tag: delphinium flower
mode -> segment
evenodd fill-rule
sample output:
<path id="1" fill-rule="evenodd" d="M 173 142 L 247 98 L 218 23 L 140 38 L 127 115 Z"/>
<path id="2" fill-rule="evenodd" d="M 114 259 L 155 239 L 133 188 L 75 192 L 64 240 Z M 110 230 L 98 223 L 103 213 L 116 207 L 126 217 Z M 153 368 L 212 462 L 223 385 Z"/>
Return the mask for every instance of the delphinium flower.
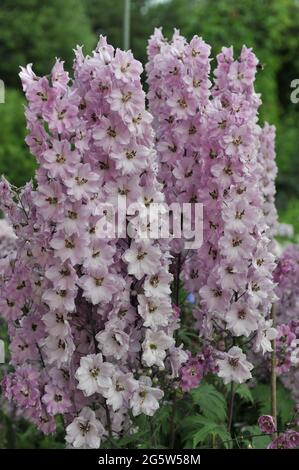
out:
<path id="1" fill-rule="evenodd" d="M 298 448 L 299 446 L 299 432 L 297 431 L 292 430 L 288 430 L 281 434 L 270 443 L 267 448 L 270 449 L 291 449 Z"/>
<path id="2" fill-rule="evenodd" d="M 274 273 L 274 278 L 277 284 L 276 291 L 279 300 L 277 303 L 277 321 L 278 325 L 277 352 L 277 370 L 284 385 L 290 390 L 292 395 L 295 400 L 299 399 L 298 385 L 299 383 L 299 320 L 298 322 L 299 309 L 299 249 L 297 245 L 290 244 L 283 250 L 278 260 L 277 266 Z"/>
<path id="3" fill-rule="evenodd" d="M 180 204 L 181 210 L 184 203 L 194 204 L 198 202 L 198 182 L 200 178 L 202 164 L 200 152 L 200 148 L 203 131 L 203 114 L 208 102 L 210 94 L 209 88 L 211 84 L 209 79 L 210 65 L 210 46 L 204 42 L 202 38 L 195 35 L 189 43 L 182 37 L 177 29 L 169 41 L 163 36 L 161 29 L 156 29 L 149 41 L 148 48 L 147 80 L 149 85 L 148 99 L 150 112 L 155 116 L 153 123 L 156 136 L 156 146 L 160 168 L 159 179 L 163 185 L 163 191 L 168 204 L 175 203 Z M 184 236 L 181 240 L 175 239 L 172 244 L 172 251 L 181 259 L 173 261 L 174 269 L 179 264 L 180 276 L 184 278 L 182 271 L 184 266 L 184 258 L 193 254 L 195 250 L 188 252 L 184 251 Z"/>
<path id="4" fill-rule="evenodd" d="M 188 360 L 182 367 L 180 371 L 181 378 L 180 385 L 183 391 L 187 392 L 196 387 L 200 385 L 200 383 L 204 376 L 210 373 L 214 374 L 218 371 L 218 367 L 214 349 L 210 346 L 206 346 L 194 357 L 190 356 Z"/>
<path id="5" fill-rule="evenodd" d="M 170 41 L 164 39 L 161 29 L 156 29 L 148 44 L 148 63 L 146 67 L 148 77 L 149 91 L 148 96 L 149 108 L 155 119 L 153 123 L 156 133 L 156 146 L 161 169 L 159 177 L 163 184 L 167 203 L 178 202 L 197 202 L 197 187 L 201 164 L 199 151 L 202 131 L 202 114 L 208 102 L 210 83 L 209 79 L 210 65 L 210 46 L 197 36 L 193 37 L 189 44 L 176 29 Z"/>
<path id="6" fill-rule="evenodd" d="M 0 283 L 1 281 L 1 276 L 4 275 L 7 265 L 14 259 L 15 251 L 16 237 L 14 232 L 11 226 L 5 219 L 0 219 Z"/>
<path id="7" fill-rule="evenodd" d="M 277 167 L 275 159 L 276 158 L 275 145 L 275 133 L 276 135 L 275 127 L 265 123 L 261 130 L 260 137 L 260 146 L 258 154 L 258 159 L 261 168 L 260 177 L 261 175 L 260 184 L 260 189 L 262 193 L 263 201 L 263 212 L 265 220 L 269 228 L 267 233 L 269 237 L 273 237 L 274 234 L 276 234 L 278 229 L 277 212 L 275 204 L 275 193 L 276 195 L 275 181 L 277 174 Z"/>
<path id="8" fill-rule="evenodd" d="M 67 428 L 66 441 L 75 447 L 99 447 L 101 440 L 108 436 L 117 436 L 128 429 L 130 421 L 128 410 L 135 416 L 141 413 L 152 415 L 158 408 L 164 393 L 154 380 L 157 373 L 165 373 L 166 389 L 178 378 L 180 366 L 187 360 L 187 354 L 175 345 L 173 333 L 180 325 L 170 298 L 170 285 L 172 277 L 169 273 L 170 257 L 166 241 L 147 238 L 138 229 L 138 222 L 125 210 L 134 202 L 145 213 L 151 202 L 164 202 L 164 197 L 157 179 L 157 162 L 150 114 L 145 110 L 145 96 L 140 83 L 141 65 L 130 52 L 115 51 L 102 36 L 93 55 L 84 57 L 81 48 L 77 48 L 74 66 L 74 81 L 70 81 L 61 61 L 56 62 L 49 77 L 38 77 L 29 66 L 20 73 L 28 104 L 26 114 L 29 135 L 26 140 L 39 165 L 35 182 L 19 190 L 10 187 L 6 179 L 1 182 L 2 207 L 10 220 L 17 235 L 16 260 L 10 267 L 1 286 L 1 310 L 7 322 L 11 339 L 11 359 L 16 371 L 4 379 L 4 394 L 13 401 L 45 432 L 53 432 L 55 428 L 55 414 L 62 414 Z M 120 235 L 111 229 L 121 218 L 125 228 L 130 225 L 131 231 Z M 32 373 L 25 377 L 22 367 L 30 367 Z"/>
<path id="9" fill-rule="evenodd" d="M 275 425 L 273 417 L 270 415 L 263 415 L 259 417 L 258 422 L 259 427 L 262 433 L 269 434 L 276 432 L 276 425 Z"/>
<path id="10" fill-rule="evenodd" d="M 290 449 L 299 448 L 299 433 L 298 429 L 299 423 L 298 419 L 299 405 L 296 404 L 292 413 L 290 420 L 286 425 L 286 427 L 282 432 L 277 434 L 277 430 L 272 416 L 267 415 L 261 416 L 258 421 L 259 427 L 262 433 L 269 434 L 275 433 L 276 435 L 272 441 L 267 447 L 269 449 Z"/>
<path id="11" fill-rule="evenodd" d="M 161 168 L 163 186 L 167 201 L 202 202 L 204 210 L 204 242 L 202 248 L 186 258 L 182 253 L 182 244 L 177 243 L 173 245 L 180 254 L 174 268 L 175 273 L 183 258 L 185 262 L 181 278 L 188 291 L 195 295 L 196 307 L 193 312 L 202 339 L 213 340 L 215 331 L 221 342 L 221 332 L 226 332 L 225 336 L 255 339 L 255 351 L 271 351 L 271 342 L 276 334 L 269 316 L 272 302 L 276 299 L 272 277 L 272 272 L 275 266 L 271 240 L 275 223 L 274 195 L 275 191 L 274 181 L 276 173 L 274 143 L 275 129 L 266 124 L 263 130 L 257 124 L 258 108 L 261 103 L 260 97 L 254 92 L 254 83 L 258 62 L 252 51 L 244 46 L 239 59 L 234 61 L 232 48 L 224 48 L 217 58 L 218 64 L 215 73 L 215 83 L 210 97 L 209 66 L 209 48 L 198 37 L 194 38 L 195 47 L 191 54 L 194 65 L 201 63 L 201 78 L 198 90 L 202 95 L 185 93 L 191 66 L 185 67 L 185 56 L 188 44 L 176 31 L 168 44 L 160 30 L 156 30 L 149 43 L 148 81 L 150 89 L 148 96 L 151 110 L 156 119 L 156 145 Z M 177 130 L 192 115 L 192 122 L 187 139 L 178 138 Z M 199 43 L 204 49 L 204 53 L 197 54 Z M 196 160 L 188 158 L 190 148 Z M 193 97 L 197 103 L 197 107 L 193 107 Z M 190 132 L 194 125 L 196 133 Z"/>
<path id="12" fill-rule="evenodd" d="M 217 56 L 217 67 L 215 71 L 215 83 L 211 93 L 213 97 L 205 114 L 207 122 L 204 127 L 207 131 L 201 149 L 204 167 L 199 193 L 199 199 L 204 204 L 204 243 L 200 253 L 204 268 L 209 272 L 205 285 L 201 287 L 198 312 L 205 320 L 204 325 L 211 339 L 224 331 L 229 333 L 229 337 L 241 338 L 245 336 L 249 341 L 256 340 L 254 345 L 256 352 L 262 350 L 267 338 L 273 339 L 275 335 L 269 315 L 272 303 L 276 299 L 272 274 L 275 265 L 274 258 L 270 248 L 271 241 L 268 235 L 269 228 L 265 221 L 263 211 L 264 203 L 260 180 L 264 170 L 259 162 L 260 142 L 261 131 L 257 123 L 257 110 L 261 100 L 254 90 L 254 81 L 258 62 L 252 51 L 244 46 L 239 59 L 234 61 L 232 48 L 223 48 L 221 53 Z M 233 381 L 240 382 L 250 379 L 252 367 L 239 347 L 235 346 L 226 353 L 225 358 L 219 360 L 219 374 L 225 382 Z"/>
<path id="13" fill-rule="evenodd" d="M 239 347 L 233 345 L 226 354 L 225 352 L 224 358 L 218 359 L 218 365 L 219 369 L 218 376 L 222 378 L 225 384 L 232 382 L 242 383 L 248 380 L 252 377 L 251 372 L 253 368 L 252 364 L 246 360 L 246 356 Z"/>
<path id="14" fill-rule="evenodd" d="M 290 371 L 290 369 L 294 367 L 295 363 L 292 363 L 294 353 L 299 344 L 299 321 L 295 320 L 285 324 L 278 325 L 277 330 L 278 330 L 277 341 L 276 350 L 277 348 L 276 361 L 277 373 L 280 375 Z"/>
<path id="15" fill-rule="evenodd" d="M 183 211 L 184 205 L 191 204 L 190 220 L 193 224 L 193 214 L 194 204 L 199 203 L 198 190 L 202 175 L 203 164 L 201 152 L 202 140 L 207 133 L 204 128 L 206 121 L 204 116 L 209 102 L 211 83 L 209 79 L 210 67 L 210 55 L 211 47 L 201 38 L 195 35 L 189 43 L 176 29 L 170 41 L 163 36 L 161 29 L 156 29 L 148 44 L 148 63 L 146 67 L 149 90 L 148 94 L 149 108 L 154 117 L 153 125 L 155 130 L 157 155 L 160 169 L 158 176 L 163 186 L 166 201 L 169 205 L 176 204 Z M 170 245 L 173 259 L 171 268 L 175 278 L 174 289 L 178 291 L 181 282 L 187 291 L 196 292 L 206 279 L 207 271 L 197 249 L 185 249 L 186 234 L 184 230 L 181 239 L 175 238 Z M 183 215 L 183 230 L 188 217 Z M 174 301 L 178 303 L 178 296 L 174 294 Z M 173 220 L 173 229 L 177 221 Z M 181 228 L 181 219 L 178 224 Z"/>
<path id="16" fill-rule="evenodd" d="M 274 280 L 276 284 L 275 292 L 277 296 L 276 307 L 276 319 L 277 325 L 275 330 L 267 327 L 267 321 L 265 321 L 266 330 L 263 335 L 262 327 L 257 334 L 261 336 L 261 348 L 265 355 L 250 354 L 250 358 L 257 367 L 257 378 L 262 379 L 268 376 L 271 366 L 271 339 L 276 338 L 276 371 L 279 379 L 287 389 L 289 389 L 294 400 L 299 400 L 298 386 L 299 380 L 299 323 L 298 319 L 299 307 L 299 293 L 298 289 L 299 275 L 299 251 L 297 246 L 291 244 L 281 248 L 281 253 L 277 260 L 277 265 L 274 271 Z"/>
<path id="17" fill-rule="evenodd" d="M 84 407 L 79 414 L 74 420 L 71 424 L 69 424 L 66 430 L 66 442 L 70 443 L 73 447 L 78 448 L 100 448 L 101 439 L 105 431 L 105 430 L 100 421 L 96 419 L 96 415 L 94 411 L 87 407 Z"/>
<path id="18" fill-rule="evenodd" d="M 299 246 L 290 244 L 283 251 L 278 260 L 277 266 L 274 273 L 274 278 L 277 285 L 276 291 L 279 298 L 277 317 L 280 324 L 289 322 L 298 318 L 299 310 Z"/>

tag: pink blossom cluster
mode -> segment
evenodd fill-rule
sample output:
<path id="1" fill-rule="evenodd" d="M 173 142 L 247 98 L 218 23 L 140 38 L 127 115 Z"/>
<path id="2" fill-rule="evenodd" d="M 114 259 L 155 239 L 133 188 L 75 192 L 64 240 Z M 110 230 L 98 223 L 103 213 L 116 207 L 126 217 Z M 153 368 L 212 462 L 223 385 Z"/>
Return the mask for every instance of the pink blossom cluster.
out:
<path id="1" fill-rule="evenodd" d="M 156 30 L 149 42 L 148 50 L 149 62 L 147 66 L 149 87 L 148 99 L 156 127 L 156 146 L 161 167 L 161 179 L 168 202 L 202 202 L 204 210 L 204 242 L 202 248 L 191 255 L 182 254 L 182 247 L 177 245 L 185 262 L 181 278 L 188 291 L 196 294 L 197 304 L 194 314 L 204 339 L 212 339 L 215 332 L 226 330 L 232 337 L 255 336 L 255 350 L 271 351 L 271 342 L 276 333 L 268 316 L 275 297 L 272 273 L 275 265 L 271 247 L 271 239 L 276 215 L 274 203 L 276 169 L 274 143 L 275 129 L 267 124 L 262 130 L 257 123 L 257 111 L 261 100 L 254 90 L 254 83 L 258 62 L 252 51 L 244 46 L 239 59 L 234 61 L 232 48 L 224 48 L 217 58 L 214 84 L 210 94 L 210 48 L 198 37 L 193 38 L 189 44 L 176 30 L 170 42 L 163 37 L 161 30 Z M 252 367 L 248 365 L 244 380 L 251 377 L 250 371 Z"/>
<path id="2" fill-rule="evenodd" d="M 290 429 L 281 434 L 270 443 L 267 448 L 270 449 L 291 449 L 298 448 L 299 446 L 299 432 L 295 430 Z"/>
<path id="3" fill-rule="evenodd" d="M 187 354 L 175 345 L 173 334 L 180 322 L 171 304 L 170 287 L 172 276 L 169 272 L 170 255 L 166 243 L 142 237 L 135 219 L 122 210 L 112 213 L 120 199 L 127 206 L 136 203 L 146 210 L 150 203 L 165 200 L 157 179 L 157 166 L 151 115 L 145 110 L 145 95 L 140 84 L 141 64 L 133 58 L 132 53 L 113 49 L 102 36 L 93 55 L 84 57 L 80 47 L 75 51 L 74 80 L 70 78 L 61 61 L 57 60 L 49 76 L 37 77 L 29 64 L 20 74 L 28 103 L 26 115 L 29 134 L 26 140 L 39 165 L 35 181 L 17 191 L 3 178 L 1 184 L 1 206 L 13 226 L 17 236 L 16 259 L 7 269 L 0 287 L 1 312 L 7 321 L 11 342 L 11 363 L 16 370 L 4 378 L 3 387 L 6 398 L 15 401 L 26 417 L 46 433 L 55 431 L 55 417 L 62 414 L 66 428 L 66 442 L 75 447 L 99 447 L 102 439 L 120 435 L 131 427 L 128 409 L 135 417 L 141 413 L 152 416 L 158 408 L 165 392 L 152 383 L 158 373 L 164 374 L 166 384 L 178 377 L 181 366 L 187 359 Z M 108 235 L 113 223 L 123 217 L 131 232 L 120 237 Z M 102 237 L 102 231 L 107 230 L 108 236 Z"/>
<path id="4" fill-rule="evenodd" d="M 299 251 L 298 246 L 291 244 L 282 249 L 282 253 L 277 260 L 277 265 L 274 271 L 274 280 L 276 284 L 275 291 L 278 299 L 275 303 L 277 329 L 276 344 L 276 369 L 280 379 L 286 388 L 290 390 L 294 400 L 298 401 L 299 397 L 298 389 L 299 377 L 299 323 L 298 319 L 299 297 L 298 285 L 299 279 Z M 259 370 L 258 374 L 260 378 L 269 373 L 271 366 L 271 359 L 269 353 L 262 357 L 251 353 L 250 357 Z"/>
<path id="5" fill-rule="evenodd" d="M 210 70 L 210 57 L 211 47 L 204 42 L 202 38 L 194 36 L 189 43 L 176 29 L 170 41 L 164 37 L 161 29 L 155 29 L 154 33 L 149 40 L 148 47 L 147 80 L 149 87 L 148 95 L 149 109 L 154 118 L 153 122 L 159 166 L 159 172 L 158 177 L 163 186 L 166 202 L 170 205 L 179 205 L 181 209 L 188 203 L 192 205 L 199 202 L 198 193 L 202 170 L 202 163 L 201 152 L 205 110 L 209 103 L 211 82 L 209 78 Z M 183 281 L 185 288 L 189 291 L 196 291 L 201 263 L 195 250 L 184 250 L 184 231 L 181 239 L 174 239 L 170 245 L 174 260 L 172 264 L 172 269 L 177 282 Z M 190 356 L 186 364 L 181 370 L 181 388 L 186 391 L 198 386 L 204 374 L 210 370 L 209 357 L 213 354 L 210 347 L 205 349 L 194 357 Z M 188 258 L 188 266 L 192 265 L 192 272 L 186 271 L 184 266 Z M 189 214 L 191 224 L 193 215 L 192 207 Z M 173 220 L 173 224 L 181 224 L 181 220 Z M 203 268 L 200 276 L 205 276 L 206 272 Z M 202 360 L 207 354 L 206 361 Z"/>
<path id="6" fill-rule="evenodd" d="M 294 399 L 298 401 L 299 397 L 298 387 L 299 381 L 299 323 L 298 319 L 299 311 L 299 246 L 290 244 L 283 251 L 278 260 L 277 266 L 274 273 L 274 278 L 277 284 L 276 292 L 279 299 L 277 303 L 277 318 L 279 335 L 277 341 L 277 368 L 283 383 L 291 392 Z"/>
<path id="7" fill-rule="evenodd" d="M 276 332 L 268 318 L 272 303 L 276 299 L 272 274 L 275 267 L 275 260 L 271 250 L 271 240 L 268 235 L 269 229 L 264 216 L 264 199 L 261 178 L 267 167 L 260 163 L 261 144 L 260 139 L 264 141 L 268 132 L 272 133 L 272 128 L 266 128 L 263 132 L 257 124 L 257 111 L 261 100 L 254 90 L 254 83 L 258 61 L 252 51 L 244 46 L 239 59 L 234 61 L 233 48 L 223 48 L 221 53 L 217 56 L 217 67 L 215 71 L 215 82 L 212 92 L 212 99 L 206 113 L 207 123 L 205 127 L 207 131 L 201 153 L 204 160 L 204 175 L 200 184 L 199 198 L 204 204 L 204 236 L 205 242 L 199 254 L 208 268 L 208 275 L 205 285 L 200 288 L 200 305 L 203 311 L 205 334 L 211 336 L 218 331 L 228 331 L 231 337 L 245 337 L 254 340 L 254 351 L 271 351 L 271 340 L 276 336 Z M 225 382 L 233 381 L 242 382 L 250 378 L 252 367 L 240 347 L 233 346 L 219 362 L 219 374 Z M 268 140 L 272 143 L 272 134 Z"/>
<path id="8" fill-rule="evenodd" d="M 291 368 L 294 368 L 293 357 L 295 351 L 299 346 L 299 320 L 294 320 L 286 324 L 282 324 L 277 327 L 278 334 L 276 340 L 276 357 L 277 371 L 279 375 L 289 372 Z M 298 364 L 299 362 L 299 354 L 297 354 L 298 358 Z"/>
<path id="9" fill-rule="evenodd" d="M 199 90 L 201 94 L 195 114 L 192 105 L 193 89 L 186 88 L 190 72 L 200 76 L 198 69 L 189 65 L 188 56 L 193 39 L 189 45 L 176 31 L 169 44 L 163 37 L 161 31 L 156 30 L 149 44 L 149 103 L 157 125 L 157 149 L 162 168 L 172 176 L 163 178 L 166 194 L 173 193 L 175 197 L 167 196 L 172 202 L 182 194 L 183 201 L 201 201 L 204 207 L 204 247 L 187 259 L 184 269 L 183 278 L 186 288 L 198 295 L 199 307 L 195 310 L 204 336 L 210 338 L 218 327 L 228 330 L 232 336 L 249 336 L 255 333 L 255 350 L 270 351 L 275 332 L 267 316 L 275 298 L 272 272 L 275 266 L 270 247 L 271 227 L 275 225 L 274 187 L 275 171 L 274 128 L 266 124 L 262 131 L 257 124 L 257 111 L 260 100 L 253 87 L 258 61 L 251 51 L 244 46 L 239 60 L 234 60 L 232 48 L 224 48 L 217 58 L 217 65 L 211 100 L 209 90 L 209 48 L 199 38 L 195 38 L 198 54 L 191 52 L 193 64 L 202 64 Z M 174 131 L 178 118 L 187 120 L 189 127 L 190 115 L 197 131 L 194 135 L 190 133 L 178 142 Z M 189 166 L 188 149 L 196 152 L 196 172 Z M 189 194 L 182 181 L 190 182 L 189 177 L 194 178 L 191 198 L 184 199 Z M 179 164 L 186 168 L 184 178 L 180 177 L 176 169 Z M 180 108 L 184 102 L 185 114 Z M 179 143 L 185 147 L 180 152 Z M 249 367 L 245 376 L 250 377 Z M 175 148 L 175 156 L 170 155 Z M 266 221 L 266 211 L 270 214 Z"/>
<path id="10" fill-rule="evenodd" d="M 9 224 L 6 219 L 0 219 L 0 283 L 2 275 L 5 271 L 7 264 L 13 261 L 15 254 L 16 237 L 12 228 Z"/>
<path id="11" fill-rule="evenodd" d="M 297 245 L 289 244 L 283 251 L 278 260 L 277 266 L 274 273 L 274 279 L 277 284 L 276 292 L 279 299 L 278 305 L 278 312 L 277 314 L 279 323 L 287 323 L 298 318 L 299 310 L 299 248 Z"/>
<path id="12" fill-rule="evenodd" d="M 299 444 L 299 432 L 295 430 L 291 429 L 287 429 L 286 431 L 280 434 L 276 437 L 273 440 L 267 447 L 269 449 L 289 449 L 298 448 Z M 270 415 L 264 415 L 259 417 L 258 422 L 259 427 L 262 433 L 268 435 L 276 433 L 277 429 L 273 417 Z"/>
<path id="13" fill-rule="evenodd" d="M 227 383 L 241 383 L 251 378 L 253 366 L 246 356 L 243 345 L 253 343 L 255 352 L 271 352 L 271 341 L 278 335 L 269 318 L 272 303 L 277 300 L 273 278 L 275 263 L 271 238 L 276 227 L 275 194 L 275 129 L 267 124 L 261 129 L 257 122 L 260 98 L 253 89 L 258 62 L 252 51 L 244 46 L 238 60 L 233 59 L 233 48 L 224 48 L 218 56 L 213 87 L 210 81 L 210 47 L 197 35 L 188 43 L 176 30 L 169 43 L 157 29 L 148 44 L 149 113 L 145 107 L 145 96 L 139 79 L 143 68 L 130 52 L 115 50 L 102 36 L 92 56 L 85 57 L 80 46 L 75 50 L 74 78 L 70 79 L 61 61 L 57 60 L 49 76 L 37 77 L 29 64 L 20 74 L 28 103 L 26 114 L 28 133 L 26 141 L 39 166 L 34 180 L 21 189 L 14 188 L 3 178 L 0 183 L 1 208 L 9 220 L 17 237 L 14 243 L 15 257 L 10 257 L 0 281 L 0 309 L 8 325 L 13 372 L 4 376 L 3 387 L 6 397 L 17 404 L 22 413 L 46 433 L 55 432 L 57 415 L 62 416 L 66 429 L 66 440 L 69 446 L 98 448 L 102 441 L 134 430 L 132 418 L 142 413 L 152 416 L 159 407 L 164 395 L 179 383 L 184 392 L 196 387 L 207 373 L 216 373 Z M 150 238 L 148 218 L 134 218 L 136 212 L 147 214 L 152 204 L 165 202 L 169 204 L 202 203 L 204 208 L 204 240 L 201 249 L 184 250 L 183 241 Z M 175 331 L 180 328 L 179 288 L 181 284 L 194 295 L 195 328 L 199 330 L 202 349 L 193 356 L 175 343 Z M 279 290 L 288 288 L 285 274 L 297 267 L 288 260 L 280 263 L 274 274 Z M 278 352 L 292 336 L 281 327 Z"/>
<path id="14" fill-rule="evenodd" d="M 202 164 L 201 149 L 205 123 L 204 114 L 209 102 L 211 82 L 209 78 L 210 70 L 210 57 L 211 47 L 204 42 L 202 38 L 194 36 L 189 43 L 176 29 L 169 42 L 163 35 L 161 29 L 156 29 L 149 41 L 148 48 L 148 63 L 146 67 L 148 78 L 149 90 L 148 94 L 149 108 L 154 117 L 153 123 L 156 135 L 156 146 L 160 168 L 159 179 L 163 185 L 163 190 L 168 204 L 179 205 L 184 208 L 187 203 L 191 204 L 189 216 L 183 215 L 183 223 L 187 223 L 187 217 L 191 225 L 194 220 L 194 214 L 191 206 L 199 202 L 198 193 L 200 180 L 203 169 Z M 179 275 L 188 291 L 195 292 L 199 285 L 199 281 L 206 273 L 201 259 L 197 256 L 196 250 L 184 250 L 184 236 L 180 240 L 175 239 L 171 245 L 172 251 L 178 259 L 176 264 L 179 268 Z M 185 265 L 188 258 L 190 269 L 186 270 Z M 181 220 L 172 222 L 181 225 Z"/>
<path id="15" fill-rule="evenodd" d="M 275 140 L 276 132 L 275 127 L 267 123 L 261 128 L 260 139 L 260 146 L 258 154 L 258 161 L 260 165 L 260 187 L 263 199 L 263 204 L 262 208 L 265 222 L 268 226 L 268 231 L 267 233 L 270 238 L 274 236 L 279 229 L 277 212 L 275 204 L 275 196 L 276 192 L 275 181 L 278 171 L 276 163 Z"/>
<path id="16" fill-rule="evenodd" d="M 180 372 L 181 379 L 180 384 L 181 389 L 185 392 L 187 392 L 194 388 L 198 387 L 200 383 L 204 376 L 210 373 L 215 374 L 218 370 L 215 356 L 215 352 L 213 348 L 209 346 L 205 346 L 194 358 L 190 353 L 188 359 L 186 363 L 181 367 Z"/>
<path id="17" fill-rule="evenodd" d="M 200 150 L 202 134 L 202 114 L 208 103 L 210 93 L 209 89 L 211 84 L 209 80 L 211 47 L 197 36 L 193 37 L 189 44 L 177 29 L 169 42 L 165 39 L 160 29 L 156 29 L 149 41 L 148 48 L 148 63 L 146 67 L 148 78 L 149 90 L 148 95 L 149 109 L 155 118 L 153 122 L 156 135 L 156 147 L 158 154 L 160 167 L 159 180 L 163 183 L 166 200 L 169 204 L 174 202 L 183 203 L 194 203 L 198 201 L 198 184 L 200 176 L 201 166 Z"/>

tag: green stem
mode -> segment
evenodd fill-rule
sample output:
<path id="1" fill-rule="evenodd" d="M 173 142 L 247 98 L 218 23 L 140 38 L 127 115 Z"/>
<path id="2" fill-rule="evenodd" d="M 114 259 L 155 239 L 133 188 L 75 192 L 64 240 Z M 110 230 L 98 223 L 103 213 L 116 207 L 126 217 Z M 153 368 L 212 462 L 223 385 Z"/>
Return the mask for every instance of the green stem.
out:
<path id="1" fill-rule="evenodd" d="M 170 424 L 170 447 L 171 449 L 175 449 L 175 440 L 176 434 L 175 417 L 177 401 L 176 393 L 173 399 L 172 408 L 172 410 Z"/>
<path id="2" fill-rule="evenodd" d="M 275 425 L 276 431 L 272 435 L 272 439 L 275 439 L 277 436 L 277 385 L 276 362 L 277 362 L 276 355 L 276 339 L 271 341 L 272 350 L 271 357 L 271 414 L 273 418 Z M 271 313 L 272 325 L 275 329 L 276 321 L 276 306 L 274 303 L 272 306 Z"/>
<path id="3" fill-rule="evenodd" d="M 155 449 L 156 447 L 156 438 L 154 425 L 153 418 L 151 417 L 149 417 L 149 421 L 151 437 L 152 449 Z"/>
<path id="4" fill-rule="evenodd" d="M 228 424 L 227 428 L 229 433 L 231 434 L 232 429 L 233 417 L 234 403 L 235 395 L 234 384 L 235 383 L 231 382 L 230 393 L 230 397 L 228 415 Z"/>
<path id="5" fill-rule="evenodd" d="M 112 439 L 112 429 L 110 413 L 108 406 L 105 403 L 104 407 L 105 407 L 106 416 L 108 431 L 109 438 Z"/>

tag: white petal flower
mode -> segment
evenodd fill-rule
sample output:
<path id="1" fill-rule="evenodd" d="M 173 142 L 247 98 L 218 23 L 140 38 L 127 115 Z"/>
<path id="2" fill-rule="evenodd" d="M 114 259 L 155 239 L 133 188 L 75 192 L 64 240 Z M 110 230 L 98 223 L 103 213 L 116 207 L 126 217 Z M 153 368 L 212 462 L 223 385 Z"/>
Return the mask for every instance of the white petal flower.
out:
<path id="1" fill-rule="evenodd" d="M 132 397 L 130 401 L 130 405 L 132 409 L 133 417 L 143 413 L 151 417 L 159 407 L 159 401 L 164 395 L 163 391 L 157 388 L 151 387 L 151 380 L 147 377 L 141 377 L 139 381 L 139 388 L 135 392 Z"/>
<path id="2" fill-rule="evenodd" d="M 253 365 L 246 360 L 246 356 L 239 347 L 233 346 L 225 355 L 224 359 L 220 359 L 217 361 L 219 368 L 218 376 L 221 377 L 226 384 L 231 382 L 242 383 L 246 381 L 252 377 L 251 372 L 249 372 L 253 369 Z"/>
<path id="3" fill-rule="evenodd" d="M 100 421 L 96 419 L 95 412 L 89 408 L 85 406 L 80 413 L 66 429 L 66 442 L 70 444 L 76 448 L 99 448 L 101 443 L 101 438 L 104 434 L 105 430 L 103 426 Z"/>
<path id="4" fill-rule="evenodd" d="M 174 346 L 174 338 L 170 337 L 163 331 L 159 331 L 155 332 L 151 330 L 147 330 L 145 340 L 143 344 L 143 349 L 144 351 L 142 357 L 143 361 L 146 365 L 150 367 L 156 365 L 162 369 L 166 368 L 165 367 L 164 362 L 166 355 L 166 350 L 173 346 Z"/>
<path id="5" fill-rule="evenodd" d="M 83 391 L 83 392 L 87 397 L 97 392 L 102 393 L 112 385 L 112 377 L 114 373 L 114 367 L 111 363 L 103 362 L 102 354 L 93 354 L 81 358 L 80 362 L 80 366 L 77 370 L 75 376 L 79 383 L 77 387 L 78 389 Z"/>

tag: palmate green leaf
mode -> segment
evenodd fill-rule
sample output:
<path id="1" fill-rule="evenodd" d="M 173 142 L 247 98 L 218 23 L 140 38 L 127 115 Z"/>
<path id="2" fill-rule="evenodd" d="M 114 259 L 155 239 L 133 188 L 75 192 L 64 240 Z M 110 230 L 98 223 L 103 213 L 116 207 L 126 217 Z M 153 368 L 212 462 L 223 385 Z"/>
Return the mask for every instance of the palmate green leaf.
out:
<path id="1" fill-rule="evenodd" d="M 193 390 L 191 394 L 194 404 L 199 405 L 202 415 L 208 418 L 210 421 L 222 424 L 222 423 L 226 422 L 227 416 L 227 404 L 225 399 L 223 395 L 212 385 L 205 382 L 202 382 L 199 387 Z"/>
<path id="2" fill-rule="evenodd" d="M 193 437 L 193 448 L 195 449 L 199 443 L 203 443 L 204 442 L 212 435 L 213 431 L 215 431 L 215 423 L 208 423 L 202 427 Z"/>
<path id="3" fill-rule="evenodd" d="M 203 424 L 203 420 L 208 420 L 204 416 L 197 414 L 196 415 L 188 416 L 184 418 L 180 425 L 181 428 L 185 433 L 191 430 L 192 432 Z"/>
<path id="4" fill-rule="evenodd" d="M 170 429 L 169 424 L 171 420 L 171 415 L 173 411 L 172 406 L 168 404 L 160 408 L 160 409 L 154 416 L 154 423 L 156 432 L 162 436 L 164 436 L 166 439 L 170 432 Z"/>
<path id="5" fill-rule="evenodd" d="M 244 383 L 245 384 L 239 384 L 235 391 L 235 394 L 245 401 L 245 402 L 254 403 L 254 398 L 251 391 L 248 386 Z"/>
<path id="6" fill-rule="evenodd" d="M 215 437 L 218 437 L 224 445 L 225 448 L 229 448 L 231 443 L 231 436 L 227 429 L 224 425 L 217 425 L 214 430 L 213 432 L 215 435 Z"/>
<path id="7" fill-rule="evenodd" d="M 219 447 L 219 440 L 225 447 L 229 447 L 227 442 L 230 440 L 230 435 L 226 429 L 227 413 L 227 404 L 224 397 L 213 385 L 203 381 L 198 388 L 193 390 L 191 393 L 192 400 L 194 405 L 199 407 L 200 413 L 184 418 L 184 419 L 180 426 L 182 433 L 183 439 L 185 443 L 185 447 L 189 447 L 191 443 L 194 449 L 200 444 L 213 447 L 216 443 Z"/>
<path id="8" fill-rule="evenodd" d="M 289 422 L 292 417 L 293 413 L 294 413 L 295 403 L 291 397 L 290 392 L 286 389 L 284 387 L 280 382 L 278 382 L 277 387 L 277 399 L 278 415 L 279 415 L 281 419 L 283 424 Z"/>
<path id="9" fill-rule="evenodd" d="M 277 384 L 277 409 L 278 415 L 281 419 L 283 425 L 291 419 L 293 412 L 295 404 L 290 395 L 290 392 L 286 390 L 279 381 Z M 264 384 L 258 384 L 252 391 L 253 396 L 255 400 L 259 407 L 260 414 L 270 414 L 270 405 L 271 395 L 270 385 Z"/>
<path id="10" fill-rule="evenodd" d="M 194 448 L 200 440 L 200 439 L 204 440 L 208 436 L 210 432 L 210 426 L 215 427 L 215 423 L 212 422 L 207 418 L 199 414 L 186 417 L 182 422 L 180 426 L 184 442 L 188 444 L 188 448 Z M 197 434 L 203 430 L 203 432 L 199 434 L 199 438 L 197 435 L 198 442 L 194 444 L 194 439 Z"/>
<path id="11" fill-rule="evenodd" d="M 224 424 L 219 424 L 211 421 L 207 418 L 198 416 L 198 422 L 201 423 L 201 428 L 197 431 L 193 437 L 193 448 L 196 448 L 199 443 L 203 443 L 207 441 L 215 441 L 220 439 L 222 443 L 228 442 L 231 438 L 230 434 L 227 430 Z"/>

